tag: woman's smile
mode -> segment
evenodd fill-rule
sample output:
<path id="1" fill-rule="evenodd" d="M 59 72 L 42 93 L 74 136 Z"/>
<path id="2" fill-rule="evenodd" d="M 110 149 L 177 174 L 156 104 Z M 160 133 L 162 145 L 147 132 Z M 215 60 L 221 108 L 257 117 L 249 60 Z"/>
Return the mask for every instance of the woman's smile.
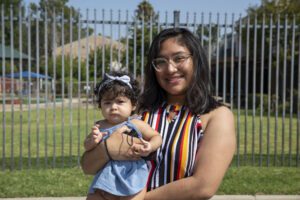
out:
<path id="1" fill-rule="evenodd" d="M 179 84 L 180 82 L 183 78 L 183 76 L 172 76 L 174 77 L 169 77 L 165 79 L 169 84 Z"/>

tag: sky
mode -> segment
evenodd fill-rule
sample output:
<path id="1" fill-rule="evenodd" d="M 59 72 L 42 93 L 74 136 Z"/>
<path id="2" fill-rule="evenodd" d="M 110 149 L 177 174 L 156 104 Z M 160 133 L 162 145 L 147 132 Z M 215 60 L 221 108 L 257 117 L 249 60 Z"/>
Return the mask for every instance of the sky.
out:
<path id="1" fill-rule="evenodd" d="M 260 4 L 260 0 L 148 0 L 153 6 L 156 11 L 164 12 L 167 11 L 180 10 L 185 13 L 186 11 L 193 12 L 199 12 L 226 13 L 224 12 L 240 14 L 238 13 L 244 13 L 249 5 L 256 5 Z M 79 7 L 84 9 L 91 8 L 101 9 L 105 8 L 106 9 L 122 9 L 122 10 L 126 9 L 130 11 L 136 10 L 137 5 L 142 1 L 140 0 L 96 0 L 70 0 L 68 4 L 75 7 Z"/>
<path id="2" fill-rule="evenodd" d="M 152 5 L 154 7 L 155 11 L 159 11 L 165 13 L 166 11 L 171 12 L 175 10 L 179 10 L 183 13 L 189 12 L 192 13 L 207 13 L 211 12 L 213 14 L 220 13 L 221 15 L 225 13 L 229 14 L 234 13 L 238 15 L 240 14 L 244 15 L 246 10 L 249 6 L 260 5 L 261 0 L 148 0 Z M 68 5 L 84 10 L 89 9 L 95 9 L 100 10 L 104 9 L 109 10 L 127 10 L 130 12 L 134 11 L 142 0 L 69 0 Z M 39 2 L 39 0 L 23 0 L 27 4 L 30 2 Z"/>
<path id="3" fill-rule="evenodd" d="M 159 12 L 160 18 L 160 22 L 173 22 L 173 10 L 180 10 L 180 23 L 193 23 L 195 14 L 196 14 L 196 23 L 200 23 L 202 20 L 202 13 L 203 15 L 203 22 L 206 23 L 209 21 L 209 15 L 211 12 L 211 22 L 216 24 L 217 20 L 217 14 L 221 15 L 220 16 L 220 23 L 223 23 L 225 20 L 225 13 L 228 15 L 226 23 L 231 23 L 232 19 L 237 20 L 241 16 L 246 16 L 246 11 L 249 6 L 259 6 L 261 1 L 262 0 L 147 0 L 154 8 L 155 12 Z M 129 20 L 130 20 L 139 3 L 144 0 L 69 0 L 68 5 L 80 10 L 84 19 L 89 12 L 89 19 L 94 19 L 94 11 L 97 11 L 97 20 L 102 19 L 102 10 L 105 9 L 105 20 L 110 20 L 110 10 L 114 11 L 113 12 L 113 21 L 118 21 L 118 11 L 121 10 L 121 21 L 125 20 L 126 16 L 126 11 L 130 12 L 129 13 Z M 31 2 L 38 3 L 40 0 L 24 0 L 26 6 Z M 116 37 L 116 31 L 111 31 L 114 32 L 111 37 Z"/>

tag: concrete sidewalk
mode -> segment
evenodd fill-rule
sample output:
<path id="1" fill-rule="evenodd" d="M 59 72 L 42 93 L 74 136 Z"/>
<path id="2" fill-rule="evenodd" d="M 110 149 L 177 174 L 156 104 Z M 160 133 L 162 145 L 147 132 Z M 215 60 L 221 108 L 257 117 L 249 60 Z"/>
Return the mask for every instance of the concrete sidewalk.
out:
<path id="1" fill-rule="evenodd" d="M 300 200 L 300 195 L 253 195 L 217 195 L 210 199 L 213 200 Z M 0 198 L 0 200 L 85 200 L 85 197 L 33 197 L 31 198 Z"/>

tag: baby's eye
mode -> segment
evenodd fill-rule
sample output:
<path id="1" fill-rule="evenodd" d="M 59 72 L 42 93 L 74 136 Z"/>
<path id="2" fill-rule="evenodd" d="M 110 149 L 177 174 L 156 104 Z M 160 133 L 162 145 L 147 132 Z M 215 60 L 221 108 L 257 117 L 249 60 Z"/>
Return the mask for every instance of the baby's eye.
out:
<path id="1" fill-rule="evenodd" d="M 103 104 L 105 105 L 109 105 L 110 103 L 110 101 L 104 101 Z"/>
<path id="2" fill-rule="evenodd" d="M 124 100 L 120 100 L 116 102 L 119 104 L 121 104 L 125 102 Z"/>

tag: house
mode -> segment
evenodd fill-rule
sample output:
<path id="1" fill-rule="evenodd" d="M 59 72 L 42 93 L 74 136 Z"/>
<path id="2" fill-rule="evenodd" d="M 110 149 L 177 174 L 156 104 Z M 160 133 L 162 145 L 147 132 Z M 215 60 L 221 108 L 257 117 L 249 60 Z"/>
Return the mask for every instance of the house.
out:
<path id="1" fill-rule="evenodd" d="M 29 58 L 29 56 L 27 54 L 19 52 L 18 50 L 14 49 L 13 50 L 10 46 L 6 46 L 0 43 L 0 60 L 1 62 L 4 58 L 7 61 L 11 60 L 13 57 L 13 60 L 18 62 L 20 59 L 24 60 L 28 60 Z M 32 57 L 31 60 L 33 60 Z"/>
<path id="2" fill-rule="evenodd" d="M 6 68 L 5 67 L 5 72 L 6 74 L 10 73 L 10 68 L 11 70 L 10 62 L 12 58 L 15 66 L 19 66 L 20 59 L 21 60 L 22 60 L 24 65 L 27 63 L 28 59 L 34 60 L 34 59 L 29 57 L 28 55 L 10 47 L 0 43 L 0 58 L 1 66 L 2 66 L 3 59 L 4 60 Z M 18 90 L 21 88 L 21 84 L 19 80 L 14 79 L 10 77 L 5 76 L 5 77 L 0 77 L 0 93 L 4 93 L 4 88 L 2 87 L 5 87 L 5 92 L 8 93 L 12 91 L 13 90 Z M 1 67 L 0 70 L 1 74 L 0 75 L 1 76 L 3 68 Z"/>
<path id="3" fill-rule="evenodd" d="M 290 80 L 293 80 L 292 86 L 296 91 L 298 82 L 296 81 L 299 68 L 299 63 L 295 60 L 299 58 L 295 52 L 294 59 L 295 59 L 294 66 L 291 65 L 292 56 L 291 51 L 286 50 L 287 56 L 285 61 L 280 57 L 278 64 L 276 63 L 278 58 L 276 48 L 277 43 L 274 40 L 271 48 L 271 52 L 269 53 L 270 48 L 268 42 L 268 37 L 266 37 L 263 50 L 261 46 L 261 41 L 256 40 L 256 49 L 254 49 L 254 41 L 249 38 L 249 46 L 247 47 L 245 39 L 240 41 L 238 34 L 229 34 L 226 38 L 222 37 L 218 49 L 214 46 L 213 48 L 211 61 L 212 81 L 215 85 L 215 87 L 218 91 L 218 95 L 222 95 L 225 89 L 226 100 L 230 99 L 230 92 L 233 90 L 234 102 L 239 95 L 241 96 L 241 104 L 243 107 L 246 95 L 266 95 L 270 94 L 273 98 L 281 98 L 281 96 L 276 96 L 277 89 L 279 94 L 286 93 L 286 96 L 289 96 L 291 89 Z M 287 62 L 286 63 L 286 77 L 283 76 L 284 66 L 283 62 Z M 282 44 L 278 53 L 279 57 L 281 51 L 284 51 Z M 276 77 L 276 69 L 279 75 L 280 76 Z M 292 75 L 292 66 L 294 68 L 294 72 Z M 216 85 L 217 80 L 216 77 L 218 77 L 218 85 Z M 226 82 L 223 78 L 225 73 Z M 254 57 L 254 52 L 256 53 L 256 57 Z M 238 92 L 240 88 L 240 94 Z"/>
<path id="4" fill-rule="evenodd" d="M 72 52 L 72 54 L 73 58 L 78 58 L 79 51 L 80 53 L 80 59 L 83 61 L 87 59 L 87 48 L 89 48 L 88 53 L 94 52 L 96 50 L 94 49 L 102 48 L 103 45 L 107 46 L 105 47 L 109 47 L 112 45 L 113 50 L 119 50 L 124 51 L 125 47 L 121 42 L 115 41 L 109 38 L 98 35 L 97 36 L 93 35 L 92 35 L 85 38 L 75 41 L 72 42 L 56 48 L 53 53 L 57 56 L 61 56 L 64 53 L 65 56 L 70 56 Z M 80 49 L 79 47 L 80 44 Z"/>

